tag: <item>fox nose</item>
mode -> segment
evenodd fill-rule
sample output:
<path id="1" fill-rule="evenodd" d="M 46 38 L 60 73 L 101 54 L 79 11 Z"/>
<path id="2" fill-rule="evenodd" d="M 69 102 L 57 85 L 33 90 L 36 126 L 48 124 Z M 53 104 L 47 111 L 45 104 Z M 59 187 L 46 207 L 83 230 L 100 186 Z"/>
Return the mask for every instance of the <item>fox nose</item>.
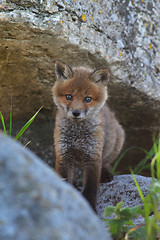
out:
<path id="1" fill-rule="evenodd" d="M 74 110 L 72 113 L 74 117 L 79 117 L 80 115 L 80 111 L 78 110 Z"/>

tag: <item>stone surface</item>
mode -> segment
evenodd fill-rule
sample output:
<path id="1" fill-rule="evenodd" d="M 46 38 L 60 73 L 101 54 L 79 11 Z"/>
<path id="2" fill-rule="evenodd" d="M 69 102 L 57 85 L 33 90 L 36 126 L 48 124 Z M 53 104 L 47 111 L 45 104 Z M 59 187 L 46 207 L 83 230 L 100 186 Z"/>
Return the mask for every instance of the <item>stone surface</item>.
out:
<path id="1" fill-rule="evenodd" d="M 123 206 L 126 207 L 126 206 L 131 207 L 135 206 L 142 205 L 142 202 L 132 176 L 133 175 L 126 174 L 128 175 L 123 175 L 115 176 L 113 180 L 114 181 L 112 181 L 108 183 L 101 183 L 100 186 L 97 199 L 97 208 L 98 214 L 101 218 L 102 217 L 105 207 L 110 206 L 115 206 L 120 202 L 124 202 Z M 138 175 L 135 175 L 136 178 L 144 196 L 147 196 L 149 187 L 152 183 L 152 178 Z"/>
<path id="2" fill-rule="evenodd" d="M 111 239 L 105 229 L 103 225 L 91 209 L 86 201 L 82 197 L 80 193 L 75 190 L 68 184 L 64 182 L 37 157 L 29 151 L 25 149 L 19 144 L 16 143 L 4 135 L 0 135 L 0 239 L 3 240 L 52 240 L 50 239 L 59 240 L 92 240 L 103 239 L 101 240 Z"/>
<path id="3" fill-rule="evenodd" d="M 158 132 L 160 124 L 160 38 L 160 2 L 155 0 L 145 1 L 141 1 L 137 0 L 133 1 L 99 1 L 87 0 L 89 2 L 76 0 L 71 1 L 53 0 L 20 0 L 0 0 L 0 109 L 4 115 L 5 119 L 9 119 L 9 108 L 12 96 L 13 100 L 13 116 L 15 120 L 27 120 L 43 105 L 43 109 L 39 115 L 40 119 L 45 121 L 52 118 L 55 108 L 52 101 L 51 88 L 55 80 L 54 73 L 54 63 L 56 59 L 60 59 L 68 64 L 75 65 L 87 65 L 94 68 L 98 68 L 108 66 L 112 72 L 112 80 L 109 86 L 109 92 L 110 98 L 109 103 L 115 111 L 118 118 L 126 130 L 126 149 L 130 146 L 137 145 L 148 150 L 151 146 L 153 133 Z M 143 157 L 143 153 L 137 150 L 128 153 L 121 166 L 122 171 L 127 164 L 131 165 L 138 161 Z M 53 134 L 51 130 L 49 134 Z"/>
<path id="4" fill-rule="evenodd" d="M 3 56 L 3 60 L 12 61 L 17 59 L 22 60 L 17 56 L 25 57 L 27 62 L 27 56 L 40 57 L 37 66 L 32 66 L 32 70 L 40 65 L 39 61 L 46 57 L 44 64 L 50 63 L 49 56 L 53 60 L 57 57 L 63 58 L 75 64 L 80 63 L 96 65 L 96 60 L 104 59 L 99 65 L 105 64 L 105 59 L 112 71 L 113 75 L 116 75 L 118 81 L 131 85 L 155 98 L 160 99 L 159 87 L 160 88 L 158 79 L 160 78 L 160 54 L 159 50 L 160 46 L 160 28 L 159 23 L 160 17 L 160 3 L 156 1 L 136 1 L 132 2 L 128 1 L 123 2 L 119 1 L 115 2 L 111 1 L 106 2 L 89 0 L 87 5 L 84 1 L 53 1 L 49 0 L 45 1 L 27 0 L 15 1 L 15 0 L 2 1 L 0 18 L 2 25 L 2 30 L 6 30 L 2 35 L 2 39 L 11 40 L 13 47 L 15 42 L 17 48 L 12 49 L 6 44 L 2 44 Z M 48 71 L 48 76 L 41 76 L 40 82 L 50 81 L 50 75 Z M 77 53 L 82 51 L 83 55 L 77 57 Z M 74 46 L 78 45 L 78 49 L 74 51 Z M 32 46 L 29 43 L 33 38 Z M 44 73 L 42 67 L 40 73 Z M 12 24 L 12 29 L 8 26 Z M 68 45 L 64 47 L 67 43 L 72 45 Z M 19 22 L 22 26 L 17 25 Z M 76 57 L 76 62 L 73 61 Z M 25 68 L 28 65 L 24 64 Z M 58 42 L 55 40 L 59 38 Z"/>

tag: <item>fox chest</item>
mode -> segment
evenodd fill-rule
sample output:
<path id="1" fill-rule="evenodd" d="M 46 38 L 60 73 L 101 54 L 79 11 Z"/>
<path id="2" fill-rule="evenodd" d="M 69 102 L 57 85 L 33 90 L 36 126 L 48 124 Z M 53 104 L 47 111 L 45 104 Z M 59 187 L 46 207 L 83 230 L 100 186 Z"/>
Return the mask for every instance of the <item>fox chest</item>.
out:
<path id="1" fill-rule="evenodd" d="M 64 126 L 63 124 L 61 125 L 63 126 L 59 125 L 59 133 L 58 147 L 60 152 L 63 157 L 63 158 L 70 159 L 70 160 L 80 162 L 88 158 L 93 158 L 97 149 L 98 144 L 98 140 L 95 133 L 97 127 L 95 126 L 88 127 L 86 124 L 68 124 Z"/>

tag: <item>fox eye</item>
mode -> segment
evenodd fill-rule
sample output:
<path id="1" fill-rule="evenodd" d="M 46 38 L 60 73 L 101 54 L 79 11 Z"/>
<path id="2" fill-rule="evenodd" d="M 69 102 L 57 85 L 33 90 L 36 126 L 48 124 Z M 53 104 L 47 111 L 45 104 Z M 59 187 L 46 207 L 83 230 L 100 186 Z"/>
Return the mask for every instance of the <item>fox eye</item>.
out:
<path id="1" fill-rule="evenodd" d="M 68 94 L 65 96 L 67 100 L 72 100 L 73 96 L 72 98 L 72 95 Z"/>
<path id="2" fill-rule="evenodd" d="M 91 102 L 92 98 L 91 97 L 87 97 L 83 100 L 87 103 Z"/>

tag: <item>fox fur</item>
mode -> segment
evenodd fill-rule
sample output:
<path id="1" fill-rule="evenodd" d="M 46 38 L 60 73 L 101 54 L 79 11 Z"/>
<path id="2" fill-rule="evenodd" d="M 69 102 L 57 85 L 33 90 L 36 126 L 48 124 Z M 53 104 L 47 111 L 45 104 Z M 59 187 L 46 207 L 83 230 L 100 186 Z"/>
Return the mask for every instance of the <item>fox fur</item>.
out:
<path id="1" fill-rule="evenodd" d="M 56 61 L 55 66 L 56 81 L 53 87 L 53 96 L 57 109 L 56 120 L 54 134 L 54 140 L 56 156 L 56 172 L 59 174 L 69 182 L 72 183 L 73 179 L 74 167 L 80 164 L 83 168 L 83 191 L 82 193 L 96 212 L 96 198 L 98 187 L 100 182 L 106 182 L 111 180 L 111 165 L 115 160 L 121 151 L 124 141 L 124 131 L 122 127 L 118 122 L 113 112 L 109 108 L 106 103 L 108 97 L 107 90 L 107 84 L 110 78 L 110 71 L 108 68 L 104 69 L 99 69 L 94 71 L 88 68 L 82 67 L 76 68 L 72 68 L 60 61 Z"/>

